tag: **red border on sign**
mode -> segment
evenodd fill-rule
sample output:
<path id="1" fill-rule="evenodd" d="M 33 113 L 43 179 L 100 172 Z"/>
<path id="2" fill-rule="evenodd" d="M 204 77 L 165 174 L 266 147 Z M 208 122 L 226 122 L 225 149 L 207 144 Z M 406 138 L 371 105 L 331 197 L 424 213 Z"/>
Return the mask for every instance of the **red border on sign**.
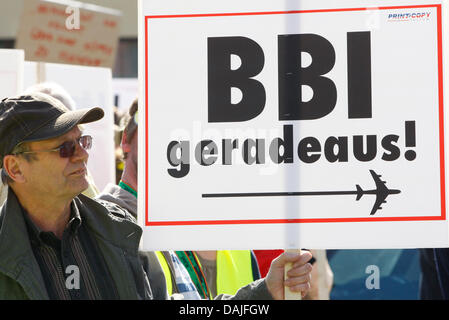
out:
<path id="1" fill-rule="evenodd" d="M 309 13 L 341 12 L 356 11 L 379 10 L 409 9 L 424 8 L 437 8 L 437 14 L 438 56 L 438 66 L 439 74 L 438 78 L 439 86 L 439 124 L 440 170 L 441 216 L 436 216 L 389 217 L 370 217 L 348 218 L 320 218 L 298 219 L 261 219 L 239 220 L 210 220 L 188 221 L 149 221 L 149 203 L 148 156 L 148 143 L 145 144 L 145 168 L 146 172 L 145 185 L 146 189 L 145 196 L 145 226 L 176 226 L 199 225 L 218 225 L 269 224 L 292 223 L 327 223 L 350 222 L 382 222 L 405 221 L 425 221 L 446 220 L 445 185 L 444 143 L 444 116 L 443 107 L 444 103 L 443 86 L 443 57 L 442 22 L 442 7 L 440 3 L 433 5 L 396 6 L 386 7 L 364 8 L 328 9 L 307 10 L 289 11 L 259 12 L 229 13 L 194 14 L 178 15 L 159 15 L 145 16 L 145 105 L 146 111 L 145 126 L 145 137 L 148 142 L 148 36 L 148 19 L 179 18 L 212 17 L 235 16 L 264 15 L 292 14 Z"/>

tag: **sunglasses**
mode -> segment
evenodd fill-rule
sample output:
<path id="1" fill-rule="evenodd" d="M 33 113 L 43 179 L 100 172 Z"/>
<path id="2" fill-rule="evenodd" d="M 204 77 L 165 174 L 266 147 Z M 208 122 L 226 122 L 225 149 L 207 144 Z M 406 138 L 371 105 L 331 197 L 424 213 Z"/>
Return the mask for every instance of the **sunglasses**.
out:
<path id="1" fill-rule="evenodd" d="M 92 146 L 92 137 L 88 135 L 84 135 L 75 140 L 67 141 L 62 144 L 58 147 L 53 149 L 47 150 L 26 151 L 17 153 L 13 155 L 34 153 L 43 152 L 55 152 L 59 151 L 59 156 L 62 158 L 68 158 L 73 156 L 75 152 L 77 144 L 81 146 L 84 150 L 89 150 Z"/>

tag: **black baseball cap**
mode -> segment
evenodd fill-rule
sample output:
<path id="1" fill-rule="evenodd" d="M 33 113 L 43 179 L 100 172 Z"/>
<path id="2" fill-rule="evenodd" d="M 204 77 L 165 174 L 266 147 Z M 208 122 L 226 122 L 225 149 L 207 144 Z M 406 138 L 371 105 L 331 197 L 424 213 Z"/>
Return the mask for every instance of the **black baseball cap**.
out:
<path id="1" fill-rule="evenodd" d="M 71 111 L 64 106 L 60 101 L 46 94 L 40 93 L 34 93 L 29 95 L 24 95 L 17 97 L 3 99 L 0 103 L 0 169 L 3 165 L 3 160 L 4 156 L 10 154 L 17 145 L 24 142 L 28 142 L 44 140 L 54 138 L 63 135 L 79 124 L 94 122 L 104 117 L 104 111 L 98 107 L 87 109 L 82 109 Z"/>

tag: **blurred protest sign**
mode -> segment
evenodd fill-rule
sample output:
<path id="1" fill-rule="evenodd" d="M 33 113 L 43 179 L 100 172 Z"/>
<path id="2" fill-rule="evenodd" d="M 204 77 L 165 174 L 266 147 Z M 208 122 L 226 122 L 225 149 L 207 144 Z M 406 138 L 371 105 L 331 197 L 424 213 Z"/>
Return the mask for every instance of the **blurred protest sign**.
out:
<path id="1" fill-rule="evenodd" d="M 139 88 L 138 89 L 139 83 L 137 78 L 113 78 L 112 83 L 114 100 L 114 104 L 118 109 L 120 113 L 127 112 L 132 103 L 138 96 Z"/>
<path id="2" fill-rule="evenodd" d="M 113 68 L 118 44 L 119 33 L 120 11 L 74 1 L 52 0 L 25 0 L 19 30 L 16 41 L 16 48 L 25 50 L 25 60 L 30 61 L 37 61 Z"/>
<path id="3" fill-rule="evenodd" d="M 0 49 L 0 99 L 7 97 L 14 96 L 18 94 L 22 91 L 23 82 L 24 64 L 24 54 L 23 50 Z"/>
<path id="4" fill-rule="evenodd" d="M 54 82 L 60 85 L 68 92 L 75 102 L 77 109 L 88 108 L 96 106 L 100 107 L 104 110 L 105 114 L 104 118 L 98 121 L 85 126 L 84 125 L 85 133 L 93 136 L 93 146 L 89 153 L 88 168 L 94 179 L 96 185 L 100 191 L 105 187 L 107 183 L 115 183 L 115 157 L 114 134 L 114 112 L 112 106 L 112 77 L 111 70 L 107 68 L 79 66 L 48 63 L 40 63 L 25 61 L 25 89 L 35 84 L 43 81 Z M 36 79 L 40 77 L 40 82 Z"/>
<path id="5" fill-rule="evenodd" d="M 141 0 L 139 18 L 139 78 L 141 82 L 139 128 L 139 220 L 144 229 L 143 247 L 148 250 L 171 249 L 180 250 L 310 248 L 386 248 L 445 247 L 449 245 L 446 206 L 446 146 L 444 130 L 447 83 L 448 39 L 442 35 L 447 33 L 448 4 L 440 0 L 381 0 L 225 1 L 197 0 L 192 7 L 179 0 L 170 1 Z"/>

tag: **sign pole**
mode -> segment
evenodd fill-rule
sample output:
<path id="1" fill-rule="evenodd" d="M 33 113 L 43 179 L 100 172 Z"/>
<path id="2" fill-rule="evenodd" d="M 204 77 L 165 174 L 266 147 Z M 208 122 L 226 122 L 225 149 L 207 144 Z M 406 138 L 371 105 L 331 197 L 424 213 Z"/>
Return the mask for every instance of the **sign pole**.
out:
<path id="1" fill-rule="evenodd" d="M 45 62 L 37 62 L 36 67 L 36 82 L 39 83 L 44 83 L 46 80 L 46 71 Z"/>
<path id="2" fill-rule="evenodd" d="M 301 292 L 293 292 L 286 286 L 284 286 L 284 300 L 302 300 L 302 297 Z M 292 269 L 292 263 L 288 263 L 285 265 L 284 272 L 284 280 L 288 279 L 287 272 Z M 288 249 L 284 251 L 286 252 L 290 252 L 294 253 L 301 252 L 301 250 L 299 249 Z"/>

